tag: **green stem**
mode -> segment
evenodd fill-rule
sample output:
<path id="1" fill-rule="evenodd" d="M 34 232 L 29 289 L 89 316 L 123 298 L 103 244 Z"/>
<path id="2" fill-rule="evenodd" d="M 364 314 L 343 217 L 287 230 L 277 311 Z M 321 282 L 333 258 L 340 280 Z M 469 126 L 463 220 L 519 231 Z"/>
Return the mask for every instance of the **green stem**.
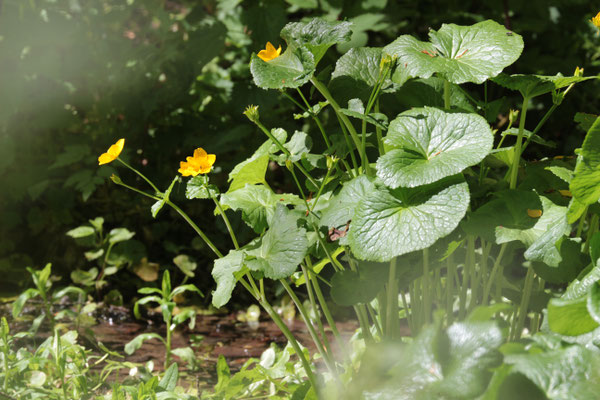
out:
<path id="1" fill-rule="evenodd" d="M 378 313 L 382 330 L 384 333 L 388 331 L 387 325 L 387 321 L 386 317 L 387 311 L 387 306 L 386 293 L 385 287 L 381 289 L 377 295 Z"/>
<path id="2" fill-rule="evenodd" d="M 518 340 L 521 336 L 528 310 L 535 275 L 532 267 L 529 267 L 527 273 L 525 280 L 523 297 L 521 303 L 519 307 L 518 319 L 516 327 L 513 333 L 513 340 Z"/>
<path id="3" fill-rule="evenodd" d="M 411 312 L 412 316 L 414 332 L 413 330 L 413 336 L 415 336 L 420 332 L 423 325 L 422 322 L 422 302 L 420 290 L 422 288 L 418 279 L 415 279 L 410 285 Z"/>
<path id="4" fill-rule="evenodd" d="M 383 141 L 383 136 L 381 128 L 378 126 L 376 126 L 376 135 L 378 144 L 378 148 L 380 156 L 383 156 L 385 153 L 385 149 Z M 380 112 L 380 105 L 379 98 L 375 104 L 375 112 L 378 113 Z"/>
<path id="5" fill-rule="evenodd" d="M 272 140 L 281 151 L 289 158 L 292 156 L 288 149 L 284 147 L 278 139 L 258 120 L 255 121 L 255 123 L 267 136 L 268 138 Z M 319 187 L 317 183 L 301 164 L 297 162 L 291 161 L 294 165 L 294 166 L 298 168 L 315 187 Z"/>
<path id="6" fill-rule="evenodd" d="M 429 253 L 427 248 L 423 250 L 423 276 L 421 280 L 422 286 L 423 308 L 423 314 L 422 319 L 425 325 L 430 322 L 431 310 L 431 304 L 432 306 L 431 298 L 432 294 L 431 292 L 429 262 Z"/>
<path id="7" fill-rule="evenodd" d="M 446 304 L 447 324 L 450 325 L 452 324 L 454 317 L 453 313 L 454 295 L 455 297 L 454 288 L 454 276 L 456 272 L 456 267 L 453 262 L 453 258 L 451 253 L 446 260 L 447 273 L 446 278 Z"/>
<path id="8" fill-rule="evenodd" d="M 402 291 L 401 294 L 402 303 L 404 308 L 407 321 L 407 322 L 412 335 L 413 333 L 413 327 L 414 327 L 412 318 L 411 311 L 408 305 L 408 303 L 406 299 L 406 295 L 404 291 Z"/>
<path id="9" fill-rule="evenodd" d="M 539 330 L 540 321 L 542 317 L 542 313 L 540 312 L 536 312 L 532 321 L 532 323 L 530 327 L 531 335 L 532 335 L 536 334 Z M 538 291 L 542 292 L 544 290 L 545 282 L 542 278 L 538 278 L 539 280 Z"/>
<path id="10" fill-rule="evenodd" d="M 490 252 L 492 247 L 492 243 L 487 243 L 482 237 L 481 242 L 482 250 L 480 266 L 480 272 L 477 278 L 479 284 L 483 290 L 487 282 L 488 268 L 488 261 Z M 483 299 L 481 303 L 483 305 Z"/>
<path id="11" fill-rule="evenodd" d="M 580 218 L 579 217 L 578 225 L 576 233 L 576 237 L 577 237 L 581 238 L 582 232 L 583 234 L 583 229 L 587 215 L 589 206 L 586 206 Z"/>
<path id="12" fill-rule="evenodd" d="M 301 105 L 288 95 L 289 98 L 302 109 L 309 113 L 317 125 L 320 131 L 325 143 L 327 147 L 331 149 L 332 145 L 327 135 L 318 115 L 311 111 L 311 106 L 299 88 L 297 88 L 298 93 L 306 105 L 306 110 Z M 349 173 L 352 170 L 346 161 L 347 160 L 341 159 L 341 161 L 346 169 Z M 336 168 L 340 169 L 339 168 L 336 164 Z M 351 147 L 348 148 L 351 150 Z"/>
<path id="13" fill-rule="evenodd" d="M 317 394 L 319 393 L 319 389 L 315 375 L 299 344 L 285 323 L 277 313 L 273 309 L 266 299 L 262 298 L 260 301 L 261 306 L 265 309 L 271 318 L 279 328 L 292 346 L 300 360 L 306 373 L 311 385 Z"/>
<path id="14" fill-rule="evenodd" d="M 215 254 L 218 258 L 222 258 L 223 255 L 207 236 L 204 233 L 183 210 L 169 200 L 167 200 L 166 203 L 181 215 L 184 219 L 196 232 L 203 240 Z"/>
<path id="15" fill-rule="evenodd" d="M 236 250 L 239 249 L 239 245 L 235 234 L 228 218 L 219 201 L 218 200 L 210 190 L 208 190 L 208 191 L 218 210 L 223 219 L 235 248 Z"/>
<path id="16" fill-rule="evenodd" d="M 450 110 L 451 106 L 451 96 L 450 83 L 448 80 L 444 80 L 444 107 L 446 110 Z"/>
<path id="17" fill-rule="evenodd" d="M 368 312 L 368 313 L 371 318 L 373 324 L 380 338 L 383 338 L 383 331 L 381 327 L 381 325 L 377 317 L 377 315 L 375 311 L 372 306 L 368 303 L 367 304 L 366 302 L 365 307 Z"/>
<path id="18" fill-rule="evenodd" d="M 117 158 L 118 162 L 119 161 L 125 166 L 133 171 L 146 181 L 155 191 L 157 193 L 161 193 L 155 185 L 144 175 L 136 169 L 131 166 L 118 157 Z"/>
<path id="19" fill-rule="evenodd" d="M 374 341 L 371 333 L 369 324 L 368 317 L 364 308 L 364 305 L 355 305 L 353 307 L 358 318 L 362 334 L 364 339 L 366 343 L 373 343 Z"/>
<path id="20" fill-rule="evenodd" d="M 303 106 L 287 93 L 288 92 L 282 91 L 282 93 L 285 96 L 303 111 L 309 114 L 313 119 L 319 128 L 325 143 L 328 148 L 331 147 L 331 143 L 323 128 L 317 115 L 312 112 L 311 107 L 299 88 L 296 89 L 307 106 L 305 107 Z"/>
<path id="21" fill-rule="evenodd" d="M 138 189 L 128 185 L 122 182 L 115 182 L 115 184 L 122 186 L 139 194 L 157 201 L 159 201 L 163 199 L 159 197 L 154 195 L 151 195 Z"/>
<path id="22" fill-rule="evenodd" d="M 315 297 L 309 276 L 308 275 L 307 270 L 305 266 L 301 264 L 301 269 L 303 273 L 304 278 L 308 296 L 311 306 L 313 312 L 315 316 L 315 321 L 319 330 L 323 343 L 325 349 L 330 350 L 331 348 L 329 341 L 326 334 L 321 320 L 319 308 L 315 301 Z M 311 320 L 309 314 L 308 318 Z"/>
<path id="23" fill-rule="evenodd" d="M 532 133 L 532 135 L 528 138 L 523 147 L 523 152 L 533 137 L 541 128 L 554 111 L 561 103 L 560 102 L 558 103 L 553 103 L 553 104 L 540 121 Z M 571 83 L 565 90 L 562 94 L 561 93 L 563 100 L 565 95 L 571 90 L 575 83 Z"/>
<path id="24" fill-rule="evenodd" d="M 341 349 L 345 359 L 349 361 L 349 357 L 334 319 L 332 315 L 325 299 L 323 295 L 318 281 L 315 277 L 310 274 L 305 274 L 308 276 L 304 278 L 311 281 L 313 288 L 326 319 L 331 329 L 335 339 L 338 344 L 339 348 Z M 306 257 L 309 269 L 312 269 L 310 258 Z"/>
<path id="25" fill-rule="evenodd" d="M 358 164 L 356 158 L 354 154 L 354 149 L 350 138 L 346 128 L 340 117 L 336 113 L 336 116 L 340 125 L 344 139 L 350 155 L 354 170 L 353 169 L 354 175 L 354 177 L 358 176 L 359 172 L 359 169 Z"/>
<path id="26" fill-rule="evenodd" d="M 309 210 L 310 212 L 310 205 L 309 207 L 308 201 L 305 195 L 301 185 L 294 170 L 294 166 L 292 164 L 288 169 L 292 175 L 295 183 L 304 202 L 308 212 Z"/>
<path id="27" fill-rule="evenodd" d="M 165 203 L 171 207 L 181 215 L 203 240 L 209 247 L 219 258 L 223 257 L 222 253 L 220 252 L 212 242 L 204 233 L 191 219 L 184 211 L 169 200 L 166 200 Z M 137 193 L 155 200 L 159 201 L 164 199 L 159 197 L 151 195 L 128 185 L 122 182 L 114 182 L 117 184 L 127 188 Z"/>
<path id="28" fill-rule="evenodd" d="M 522 142 L 524 130 L 529 99 L 528 97 L 524 97 L 521 113 L 519 124 L 519 129 L 517 139 L 515 146 L 513 163 L 511 169 L 509 189 L 515 189 L 517 184 L 518 173 L 519 165 L 521 157 L 522 149 Z"/>
<path id="29" fill-rule="evenodd" d="M 309 211 L 312 212 L 316 206 L 319 199 L 330 175 L 337 162 L 333 162 L 331 166 L 327 171 L 325 176 L 322 181 L 317 193 L 317 195 L 314 200 L 313 203 L 312 207 L 309 208 Z"/>
<path id="30" fill-rule="evenodd" d="M 543 117 L 539 122 L 534 130 L 531 134 L 527 139 L 523 145 L 522 150 L 523 151 L 525 150 L 530 142 L 534 136 L 541 128 L 553 112 L 558 106 L 558 104 L 553 104 Z"/>
<path id="31" fill-rule="evenodd" d="M 475 255 L 475 238 L 470 234 L 467 238 L 467 263 L 470 276 L 471 296 L 471 300 L 469 304 L 468 311 L 471 311 L 475 306 L 477 301 L 479 289 L 479 284 L 477 272 L 476 268 Z"/>
<path id="32" fill-rule="evenodd" d="M 331 356 L 324 347 L 318 335 L 315 330 L 310 318 L 303 305 L 285 279 L 280 279 L 279 281 L 283 286 L 288 294 L 292 299 L 300 313 L 302 318 L 303 319 L 311 337 L 318 351 L 321 355 L 329 371 L 336 377 L 337 374 L 334 362 L 332 360 Z"/>
<path id="33" fill-rule="evenodd" d="M 503 279 L 503 274 L 504 266 L 500 264 L 497 274 L 498 278 L 495 279 L 495 288 L 494 301 L 498 303 L 502 301 Z"/>
<path id="34" fill-rule="evenodd" d="M 398 287 L 396 277 L 397 263 L 397 259 L 395 256 L 390 262 L 387 290 L 388 297 L 386 303 L 387 307 L 386 312 L 386 327 L 387 329 L 386 336 L 391 339 L 395 338 L 399 331 L 398 322 Z"/>
<path id="35" fill-rule="evenodd" d="M 488 301 L 489 293 L 490 295 L 492 285 L 497 280 L 496 276 L 501 264 L 502 259 L 508 243 L 503 243 L 500 248 L 498 256 L 497 256 L 485 286 L 482 298 L 482 305 L 487 305 Z"/>
<path id="36" fill-rule="evenodd" d="M 589 251 L 590 241 L 591 239 L 598 230 L 599 216 L 598 214 L 594 214 L 591 219 L 589 228 L 586 235 L 586 239 L 583 252 L 587 254 Z"/>
<path id="37" fill-rule="evenodd" d="M 170 318 L 165 322 L 167 322 L 166 327 L 166 339 L 165 343 L 166 353 L 164 366 L 165 370 L 167 369 L 170 363 L 171 353 L 171 334 L 172 336 L 171 327 L 171 318 Z"/>
<path id="38" fill-rule="evenodd" d="M 341 108 L 332 96 L 327 87 L 315 78 L 314 76 L 311 81 L 315 87 L 325 98 L 333 108 L 348 130 L 360 155 L 363 169 L 365 173 L 370 174 L 370 167 L 365 150 L 362 146 L 359 136 L 351 122 L 346 115 L 341 112 Z"/>

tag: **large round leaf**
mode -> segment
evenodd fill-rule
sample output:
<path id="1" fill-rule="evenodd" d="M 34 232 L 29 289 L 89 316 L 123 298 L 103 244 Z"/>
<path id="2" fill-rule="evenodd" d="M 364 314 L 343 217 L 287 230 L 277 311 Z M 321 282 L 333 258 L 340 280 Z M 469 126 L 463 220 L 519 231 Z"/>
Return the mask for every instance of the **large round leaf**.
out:
<path id="1" fill-rule="evenodd" d="M 454 230 L 465 214 L 469 201 L 468 187 L 462 176 L 453 176 L 429 185 L 411 189 L 403 188 L 391 190 L 383 186 L 372 191 L 358 204 L 350 227 L 349 240 L 351 248 L 357 258 L 374 261 L 387 261 L 396 256 L 429 247 L 438 239 L 447 235 Z"/>
<path id="2" fill-rule="evenodd" d="M 307 82 L 313 75 L 316 66 L 313 54 L 307 49 L 303 47 L 297 48 L 290 46 L 282 55 L 269 61 L 264 61 L 255 54 L 252 55 L 250 69 L 256 85 L 264 89 L 296 88 Z"/>
<path id="3" fill-rule="evenodd" d="M 351 37 L 352 33 L 351 27 L 352 23 L 345 21 L 328 21 L 318 18 L 314 18 L 307 22 L 297 22 L 289 23 L 281 30 L 281 37 L 285 39 L 290 46 L 299 47 L 306 47 L 314 56 L 315 66 L 326 52 L 328 48 L 335 44 L 349 41 Z"/>
<path id="4" fill-rule="evenodd" d="M 377 160 L 377 175 L 390 188 L 405 187 L 413 187 L 431 183 L 445 177 L 457 174 L 469 166 L 479 163 L 491 150 L 493 143 L 493 135 L 485 119 L 477 114 L 449 113 L 433 108 L 426 107 L 413 109 L 400 114 L 391 123 L 384 143 L 392 149 Z"/>
<path id="5" fill-rule="evenodd" d="M 439 31 L 431 30 L 429 34 L 431 42 L 422 42 L 409 35 L 403 35 L 384 48 L 385 53 L 398 57 L 398 69 L 405 69 L 408 74 L 415 77 L 427 78 L 436 73 L 453 83 L 459 84 L 467 82 L 482 83 L 489 78 L 498 75 L 503 69 L 516 61 L 519 57 L 523 49 L 523 41 L 521 36 L 507 30 L 501 25 L 493 21 L 489 20 L 469 26 L 461 26 L 453 24 L 443 24 Z"/>
<path id="6" fill-rule="evenodd" d="M 358 97 L 365 101 L 368 99 L 373 89 L 380 79 L 381 68 L 382 48 L 376 48 L 362 47 L 352 49 L 339 58 L 331 77 L 330 90 L 338 97 L 347 101 L 347 100 Z M 395 92 L 401 85 L 392 82 L 388 76 L 383 82 L 381 92 Z"/>

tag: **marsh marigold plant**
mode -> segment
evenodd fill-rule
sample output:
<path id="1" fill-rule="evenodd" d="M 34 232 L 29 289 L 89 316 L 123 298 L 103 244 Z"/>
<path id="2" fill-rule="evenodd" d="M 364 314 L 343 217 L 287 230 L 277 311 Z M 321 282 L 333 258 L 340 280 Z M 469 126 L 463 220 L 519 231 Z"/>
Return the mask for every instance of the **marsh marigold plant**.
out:
<path id="1" fill-rule="evenodd" d="M 207 174 L 211 169 L 217 157 L 213 154 L 209 154 L 202 148 L 197 148 L 191 157 L 186 157 L 186 161 L 180 162 L 180 169 L 177 171 L 183 175 L 181 176 L 195 176 L 199 174 Z"/>
<path id="2" fill-rule="evenodd" d="M 262 50 L 257 54 L 259 58 L 263 59 L 262 60 L 267 62 L 272 60 L 280 56 L 281 50 L 282 50 L 280 45 L 276 50 L 275 47 L 269 42 L 267 42 L 266 47 L 264 50 Z"/>
<path id="3" fill-rule="evenodd" d="M 104 153 L 100 155 L 98 159 L 99 165 L 107 164 L 113 161 L 118 158 L 123 149 L 125 140 L 121 137 L 115 144 L 111 145 L 109 149 Z"/>

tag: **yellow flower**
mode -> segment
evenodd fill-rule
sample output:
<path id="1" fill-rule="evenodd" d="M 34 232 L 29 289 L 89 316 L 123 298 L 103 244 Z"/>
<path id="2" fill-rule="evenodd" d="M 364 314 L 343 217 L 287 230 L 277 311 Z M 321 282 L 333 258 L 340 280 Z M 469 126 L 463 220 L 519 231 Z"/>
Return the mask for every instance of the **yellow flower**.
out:
<path id="1" fill-rule="evenodd" d="M 180 168 L 178 171 L 184 176 L 195 176 L 199 174 L 204 174 L 209 173 L 217 157 L 213 154 L 207 154 L 203 148 L 197 148 L 194 152 L 193 157 L 186 157 L 186 162 L 180 162 Z"/>
<path id="2" fill-rule="evenodd" d="M 262 60 L 267 62 L 272 60 L 280 56 L 281 50 L 281 46 L 279 46 L 277 50 L 270 42 L 267 42 L 266 47 L 264 50 L 262 50 L 257 54 L 259 58 L 263 59 Z"/>
<path id="3" fill-rule="evenodd" d="M 120 139 L 107 150 L 108 151 L 99 156 L 98 161 L 100 165 L 106 164 L 111 162 L 118 158 L 123 149 L 125 139 Z"/>
<path id="4" fill-rule="evenodd" d="M 591 21 L 593 24 L 595 26 L 600 29 L 600 11 L 596 16 L 591 19 Z"/>

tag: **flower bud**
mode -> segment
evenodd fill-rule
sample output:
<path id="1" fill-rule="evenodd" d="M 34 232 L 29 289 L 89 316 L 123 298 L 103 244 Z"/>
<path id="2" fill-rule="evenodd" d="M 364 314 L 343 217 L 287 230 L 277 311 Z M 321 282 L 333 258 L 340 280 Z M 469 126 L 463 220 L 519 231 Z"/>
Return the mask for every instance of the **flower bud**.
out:
<path id="1" fill-rule="evenodd" d="M 249 105 L 243 113 L 250 121 L 255 122 L 255 123 L 259 121 L 260 117 L 259 115 L 258 106 L 254 105 Z"/>
<path id="2" fill-rule="evenodd" d="M 112 174 L 110 177 L 111 180 L 116 184 L 121 184 L 123 183 L 119 176 Z"/>

